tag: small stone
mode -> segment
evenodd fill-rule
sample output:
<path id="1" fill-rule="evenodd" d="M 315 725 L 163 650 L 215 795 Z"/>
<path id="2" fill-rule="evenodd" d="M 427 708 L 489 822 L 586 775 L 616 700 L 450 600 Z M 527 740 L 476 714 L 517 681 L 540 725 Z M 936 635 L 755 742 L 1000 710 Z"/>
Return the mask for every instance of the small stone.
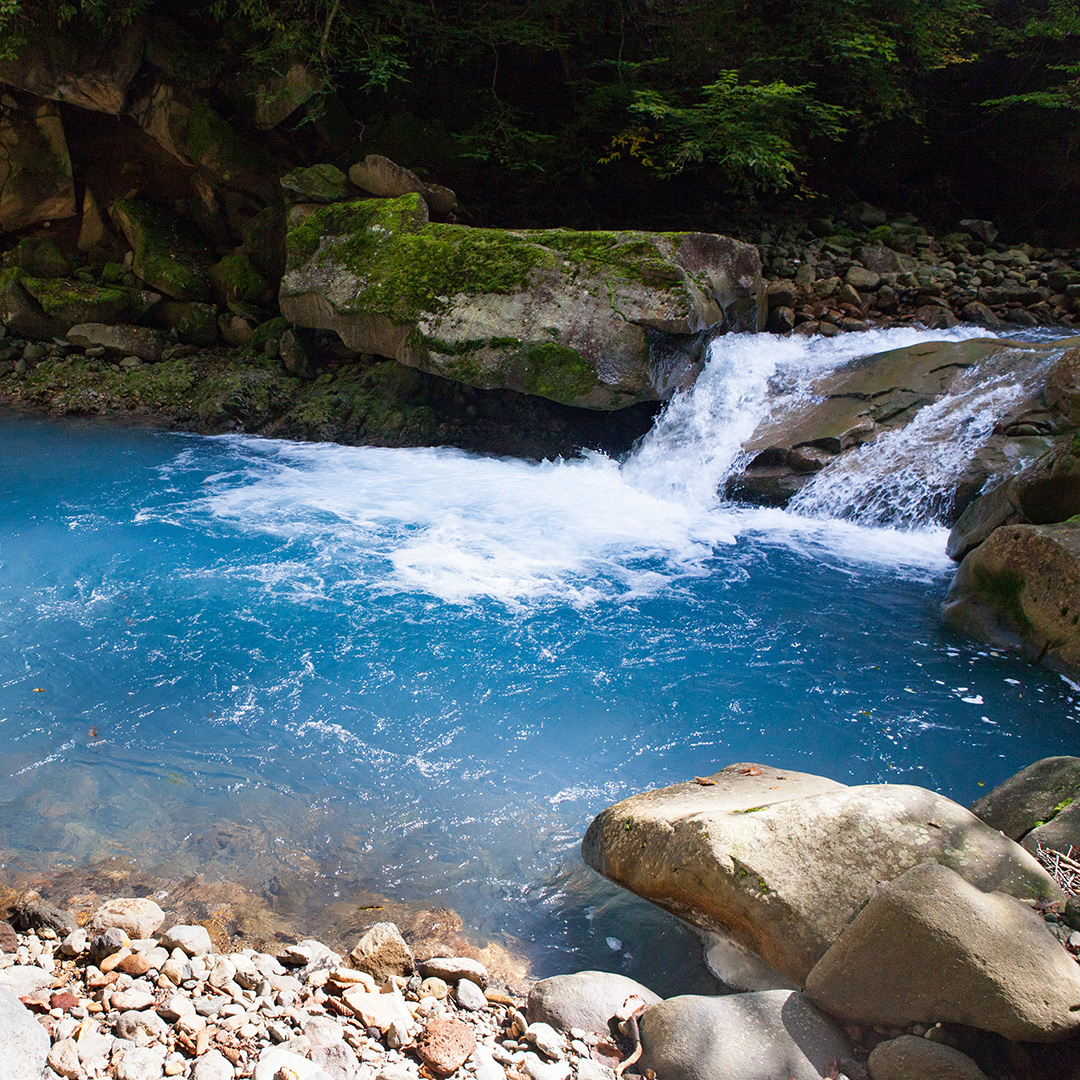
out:
<path id="1" fill-rule="evenodd" d="M 436 977 L 430 977 L 423 980 L 418 989 L 417 993 L 419 998 L 429 997 L 433 997 L 439 1000 L 445 999 L 449 993 L 449 988 L 447 984 L 443 979 Z"/>
<path id="2" fill-rule="evenodd" d="M 312 1048 L 331 1046 L 342 1041 L 344 1036 L 343 1029 L 339 1023 L 326 1017 L 314 1017 L 303 1026 L 303 1033 L 309 1040 Z"/>
<path id="3" fill-rule="evenodd" d="M 114 1026 L 114 1033 L 120 1038 L 143 1045 L 159 1041 L 166 1036 L 168 1029 L 164 1021 L 156 1012 L 130 1010 L 121 1013 Z M 117 995 L 113 995 L 114 1003 Z"/>
<path id="4" fill-rule="evenodd" d="M 408 1042 L 410 1029 L 411 1025 L 402 1018 L 396 1018 L 387 1030 L 385 1034 L 385 1041 L 388 1048 L 395 1050 L 400 1049 Z"/>
<path id="5" fill-rule="evenodd" d="M 422 961 L 419 965 L 420 974 L 424 977 L 437 977 L 449 984 L 455 984 L 464 978 L 469 979 L 482 988 L 487 985 L 488 973 L 484 963 L 467 957 L 435 957 Z"/>
<path id="6" fill-rule="evenodd" d="M 463 978 L 458 982 L 455 992 L 455 996 L 460 1007 L 468 1011 L 478 1011 L 486 1008 L 488 1003 L 483 991 L 475 982 L 467 978 Z"/>
<path id="7" fill-rule="evenodd" d="M 88 935 L 84 929 L 80 928 L 73 931 L 64 938 L 60 946 L 61 955 L 69 958 L 81 955 L 88 948 Z"/>
<path id="8" fill-rule="evenodd" d="M 164 1056 L 150 1047 L 131 1046 L 112 1058 L 112 1074 L 118 1080 L 157 1080 L 164 1075 Z"/>
<path id="9" fill-rule="evenodd" d="M 63 1039 L 53 1044 L 49 1052 L 47 1062 L 50 1068 L 68 1080 L 79 1080 L 82 1071 L 78 1055 L 78 1047 L 73 1039 Z"/>
<path id="10" fill-rule="evenodd" d="M 176 993 L 167 998 L 162 1004 L 158 1006 L 157 1012 L 162 1018 L 171 1023 L 176 1021 L 185 1016 L 196 1016 L 196 1008 L 189 998 L 185 994 Z"/>
<path id="11" fill-rule="evenodd" d="M 476 1049 L 476 1038 L 470 1026 L 460 1021 L 447 1017 L 438 1017 L 428 1022 L 416 1042 L 416 1052 L 421 1061 L 433 1072 L 440 1076 L 448 1076 L 457 1070 Z"/>
<path id="12" fill-rule="evenodd" d="M 209 1050 L 196 1060 L 192 1073 L 192 1080 L 232 1080 L 235 1071 L 232 1063 L 217 1050 Z"/>
<path id="13" fill-rule="evenodd" d="M 349 964 L 359 970 L 368 972 L 378 983 L 394 975 L 410 976 L 415 966 L 415 959 L 411 950 L 402 937 L 396 925 L 392 923 L 377 923 L 365 933 L 349 955 Z"/>
<path id="14" fill-rule="evenodd" d="M 571 1073 L 571 1066 L 567 1061 L 546 1062 L 532 1052 L 526 1052 L 520 1066 L 521 1070 L 529 1080 L 569 1080 Z"/>
<path id="15" fill-rule="evenodd" d="M 549 1058 L 560 1059 L 564 1057 L 564 1042 L 562 1036 L 552 1027 L 546 1023 L 540 1022 L 534 1022 L 527 1027 L 522 1037 L 524 1041 L 531 1043 L 543 1054 Z"/>
<path id="16" fill-rule="evenodd" d="M 343 1040 L 331 1045 L 315 1047 L 310 1051 L 310 1059 L 321 1067 L 334 1080 L 355 1080 L 359 1071 L 360 1064 L 354 1051 Z"/>
<path id="17" fill-rule="evenodd" d="M 160 943 L 170 950 L 178 948 L 189 956 L 202 956 L 211 952 L 213 947 L 209 932 L 204 926 L 183 924 L 176 924 L 160 936 Z"/>
<path id="18" fill-rule="evenodd" d="M 126 990 L 116 991 L 112 995 L 112 1008 L 124 1011 L 135 1011 L 148 1009 L 154 1004 L 155 995 L 149 992 L 134 988 Z"/>
<path id="19" fill-rule="evenodd" d="M 137 978 L 147 974 L 152 969 L 153 965 L 149 958 L 145 955 L 133 953 L 121 960 L 117 966 L 117 970 Z"/>
<path id="20" fill-rule="evenodd" d="M 310 1080 L 318 1074 L 323 1074 L 321 1067 L 316 1063 L 300 1055 L 278 1047 L 268 1047 L 262 1051 L 253 1071 L 253 1080 L 277 1080 L 279 1072 L 286 1074 L 290 1080 Z"/>
<path id="21" fill-rule="evenodd" d="M 359 988 L 354 988 L 345 992 L 342 999 L 345 1004 L 361 1021 L 366 1027 L 375 1028 L 380 1032 L 386 1032 L 396 1020 L 402 1019 L 407 1023 L 411 1022 L 411 1016 L 402 997 L 396 993 L 369 993 Z"/>
<path id="22" fill-rule="evenodd" d="M 146 898 L 119 898 L 107 902 L 99 907 L 92 916 L 89 925 L 91 930 L 105 931 L 111 928 L 120 929 L 131 938 L 149 938 L 159 929 L 165 920 L 164 912 L 155 902 Z"/>
<path id="23" fill-rule="evenodd" d="M 590 1058 L 584 1056 L 577 1064 L 576 1070 L 577 1080 L 615 1080 L 615 1074 L 613 1070 Z"/>
<path id="24" fill-rule="evenodd" d="M 495 1059 L 491 1051 L 482 1046 L 478 1046 L 471 1059 L 475 1066 L 475 1080 L 506 1080 L 506 1074 L 504 1069 Z"/>
<path id="25" fill-rule="evenodd" d="M 69 991 L 64 990 L 52 994 L 49 999 L 50 1009 L 59 1009 L 67 1013 L 79 1005 L 79 999 Z"/>

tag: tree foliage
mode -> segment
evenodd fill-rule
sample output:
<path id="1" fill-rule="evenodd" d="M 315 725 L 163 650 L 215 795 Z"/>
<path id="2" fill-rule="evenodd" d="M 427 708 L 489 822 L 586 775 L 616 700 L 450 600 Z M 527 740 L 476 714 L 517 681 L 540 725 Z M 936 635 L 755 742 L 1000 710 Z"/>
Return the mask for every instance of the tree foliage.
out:
<path id="1" fill-rule="evenodd" d="M 260 74 L 282 74 L 294 63 L 304 64 L 326 102 L 336 95 L 374 121 L 437 111 L 447 153 L 464 162 L 483 161 L 522 178 L 591 176 L 604 169 L 644 168 L 666 176 L 694 170 L 717 170 L 734 191 L 749 191 L 797 185 L 810 148 L 823 140 L 864 136 L 897 119 L 917 124 L 935 107 L 934 78 L 946 69 L 1023 72 L 1023 82 L 985 95 L 985 105 L 994 108 L 1080 109 L 1079 0 L 613 0 L 609 3 L 565 0 L 0 0 L 0 59 L 43 32 L 108 33 L 138 20 L 164 18 L 184 24 L 212 50 L 227 49 L 236 67 Z"/>

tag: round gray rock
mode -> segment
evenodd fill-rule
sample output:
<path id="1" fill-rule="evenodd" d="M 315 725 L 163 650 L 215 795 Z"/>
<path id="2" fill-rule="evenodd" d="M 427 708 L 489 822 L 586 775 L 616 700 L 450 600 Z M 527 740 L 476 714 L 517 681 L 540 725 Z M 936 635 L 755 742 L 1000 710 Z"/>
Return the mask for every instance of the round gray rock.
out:
<path id="1" fill-rule="evenodd" d="M 986 1076 L 971 1058 L 954 1048 L 911 1035 L 906 1035 L 879 1044 L 870 1055 L 869 1062 L 872 1080 L 987 1080 Z"/>
<path id="2" fill-rule="evenodd" d="M 537 982 L 529 993 L 526 1012 L 530 1023 L 541 1022 L 566 1033 L 572 1027 L 603 1035 L 610 1035 L 609 1021 L 630 995 L 638 995 L 649 1005 L 657 1004 L 662 999 L 645 986 L 623 975 L 596 971 L 584 971 L 573 974 L 559 975 Z"/>
<path id="3" fill-rule="evenodd" d="M 44 1029 L 14 995 L 6 990 L 0 988 L 0 1046 L 4 1047 L 0 1058 L 0 1080 L 40 1080 L 46 1065 L 50 1048 L 50 1039 Z"/>
<path id="4" fill-rule="evenodd" d="M 819 1080 L 830 1072 L 830 1066 L 841 1058 L 850 1056 L 851 1048 L 843 1032 L 799 992 L 779 990 L 716 997 L 678 996 L 646 1009 L 640 1022 L 643 1052 L 639 1067 L 643 1073 L 649 1068 L 665 1080 L 773 1080 Z"/>
<path id="5" fill-rule="evenodd" d="M 1030 831 L 1053 819 L 1061 804 L 1067 800 L 1080 799 L 1080 757 L 1056 756 L 1042 759 L 1029 765 L 1004 781 L 972 805 L 972 812 L 983 821 L 1017 842 Z"/>

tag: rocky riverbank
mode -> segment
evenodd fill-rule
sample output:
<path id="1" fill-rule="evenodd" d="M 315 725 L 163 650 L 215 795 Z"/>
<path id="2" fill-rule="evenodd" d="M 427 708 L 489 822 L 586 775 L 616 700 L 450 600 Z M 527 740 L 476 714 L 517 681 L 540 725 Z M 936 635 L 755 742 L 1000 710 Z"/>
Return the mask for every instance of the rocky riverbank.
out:
<path id="1" fill-rule="evenodd" d="M 119 897 L 73 913 L 28 892 L 10 897 L 0 929 L 0 1076 L 5 1080 L 161 1080 L 431 1080 L 612 1080 L 623 1075 L 682 1080 L 721 1076 L 745 1080 L 928 1080 L 1068 1080 L 1080 1076 L 1076 1008 L 1080 1003 L 1079 865 L 1060 855 L 1077 837 L 1072 806 L 1080 759 L 1058 758 L 1035 763 L 974 806 L 987 823 L 931 791 L 903 786 L 845 787 L 827 779 L 755 765 L 733 765 L 710 777 L 633 797 L 599 815 L 582 845 L 588 863 L 705 929 L 709 962 L 728 979 L 727 993 L 659 998 L 649 988 L 615 973 L 581 972 L 550 977 L 527 988 L 505 984 L 473 955 L 444 955 L 428 941 L 412 947 L 391 922 L 371 925 L 347 952 L 310 938 L 264 950 L 230 937 L 214 922 L 176 924 L 154 898 Z"/>

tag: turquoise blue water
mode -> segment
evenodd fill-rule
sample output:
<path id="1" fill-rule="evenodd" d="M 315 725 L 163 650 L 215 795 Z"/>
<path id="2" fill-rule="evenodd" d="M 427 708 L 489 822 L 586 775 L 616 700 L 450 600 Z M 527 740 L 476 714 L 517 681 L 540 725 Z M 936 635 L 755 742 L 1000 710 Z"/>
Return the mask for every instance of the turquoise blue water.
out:
<path id="1" fill-rule="evenodd" d="M 389 450 L 189 436 L 7 415 L 0 425 L 0 859 L 12 868 L 78 867 L 122 857 L 169 883 L 193 872 L 242 879 L 283 906 L 316 908 L 362 888 L 399 900 L 424 900 L 456 909 L 470 928 L 524 950 L 538 975 L 596 965 L 658 981 L 656 955 L 688 957 L 694 947 L 673 921 L 597 879 L 581 865 L 577 847 L 593 814 L 612 801 L 637 790 L 703 775 L 734 761 L 761 761 L 850 781 L 922 784 L 967 803 L 1030 760 L 1077 749 L 1080 693 L 1061 677 L 953 636 L 939 626 L 936 610 L 950 577 L 941 528 L 900 533 L 732 507 L 687 492 L 685 443 L 667 431 L 667 472 L 655 445 L 623 465 L 595 456 L 556 464 L 487 459 L 444 450 Z M 300 899 L 281 895 L 284 880 L 313 883 Z"/>

